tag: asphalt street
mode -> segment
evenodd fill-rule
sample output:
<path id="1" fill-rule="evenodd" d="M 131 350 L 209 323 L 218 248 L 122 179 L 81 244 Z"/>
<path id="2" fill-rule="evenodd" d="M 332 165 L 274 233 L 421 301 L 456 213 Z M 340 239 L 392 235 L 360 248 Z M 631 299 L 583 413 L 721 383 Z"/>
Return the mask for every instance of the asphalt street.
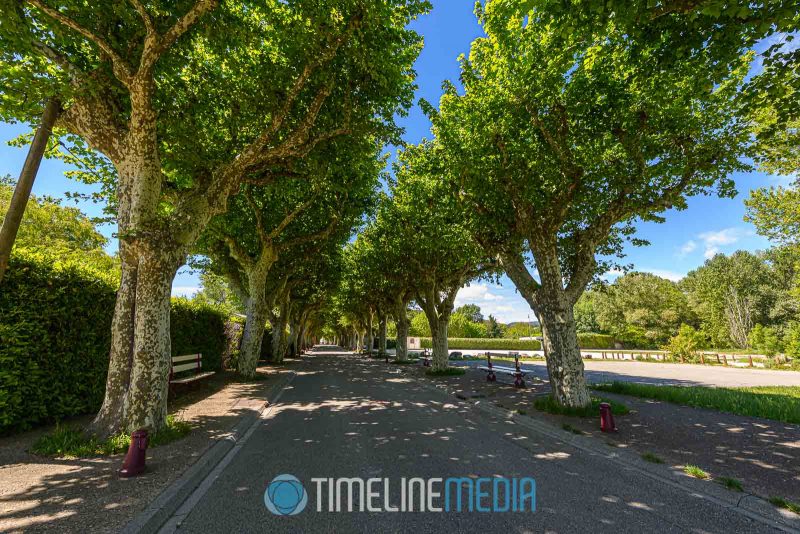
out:
<path id="1" fill-rule="evenodd" d="M 596 453 L 588 452 L 506 420 L 486 415 L 442 393 L 434 392 L 409 378 L 400 368 L 347 356 L 313 356 L 236 454 L 180 523 L 179 532 L 343 532 L 577 532 L 721 532 L 772 532 L 771 528 L 683 488 L 661 483 L 634 469 L 625 468 Z M 496 477 L 533 477 L 536 481 L 536 512 L 328 512 L 325 502 L 320 513 L 313 478 L 378 477 L 397 483 L 403 478 Z M 276 516 L 266 508 L 263 495 L 272 478 L 289 473 L 301 481 L 310 495 L 306 509 L 295 516 Z"/>

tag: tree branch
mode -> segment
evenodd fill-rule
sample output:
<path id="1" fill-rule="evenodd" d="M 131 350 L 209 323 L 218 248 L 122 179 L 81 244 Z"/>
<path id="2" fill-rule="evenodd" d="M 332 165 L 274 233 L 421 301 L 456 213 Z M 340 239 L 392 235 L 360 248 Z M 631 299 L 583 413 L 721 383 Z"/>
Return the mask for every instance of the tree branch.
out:
<path id="1" fill-rule="evenodd" d="M 129 65 L 111 46 L 107 41 L 102 38 L 59 11 L 48 6 L 39 0 L 26 0 L 32 5 L 56 21 L 78 33 L 96 45 L 105 54 L 111 59 L 113 70 L 117 79 L 127 87 L 130 85 L 133 77 L 132 71 Z"/>
<path id="2" fill-rule="evenodd" d="M 146 29 L 147 34 L 152 35 L 156 33 L 156 31 L 152 19 L 148 13 L 145 7 L 140 0 L 129 0 L 136 10 L 142 19 Z"/>

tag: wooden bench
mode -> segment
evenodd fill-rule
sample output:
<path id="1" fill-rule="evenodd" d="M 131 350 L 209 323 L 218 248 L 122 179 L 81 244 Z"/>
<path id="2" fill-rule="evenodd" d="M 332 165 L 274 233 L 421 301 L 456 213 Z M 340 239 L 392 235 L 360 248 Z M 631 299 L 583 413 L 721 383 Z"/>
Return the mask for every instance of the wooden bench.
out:
<path id="1" fill-rule="evenodd" d="M 185 355 L 172 357 L 171 361 L 170 376 L 169 381 L 170 385 L 190 383 L 215 374 L 215 372 L 211 371 L 202 372 L 202 354 L 194 354 L 192 355 Z M 186 375 L 176 378 L 177 374 L 186 372 L 192 370 L 196 373 Z"/>
<path id="2" fill-rule="evenodd" d="M 416 355 L 419 360 L 423 366 L 427 367 L 431 367 L 432 358 L 428 349 L 423 349 L 423 351 L 418 353 L 410 353 L 410 355 Z"/>
<path id="3" fill-rule="evenodd" d="M 507 374 L 515 377 L 514 386 L 520 388 L 525 388 L 525 380 L 524 382 L 525 373 L 521 368 L 519 361 L 519 353 L 515 352 L 507 354 L 501 353 L 496 353 L 486 352 L 487 361 L 487 365 L 477 367 L 487 373 L 487 382 L 496 382 L 496 373 Z M 504 357 L 513 356 L 515 360 L 515 367 L 499 366 L 493 365 L 491 360 L 492 356 L 497 357 Z"/>

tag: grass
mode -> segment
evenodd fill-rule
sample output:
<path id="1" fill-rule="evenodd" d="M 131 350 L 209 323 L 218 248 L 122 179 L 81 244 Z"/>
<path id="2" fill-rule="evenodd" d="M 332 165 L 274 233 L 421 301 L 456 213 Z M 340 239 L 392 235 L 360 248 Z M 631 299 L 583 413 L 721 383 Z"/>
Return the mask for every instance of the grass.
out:
<path id="1" fill-rule="evenodd" d="M 63 426 L 57 425 L 52 433 L 41 436 L 34 444 L 31 449 L 32 453 L 42 456 L 76 458 L 111 455 L 126 452 L 130 443 L 130 434 L 117 434 L 105 440 L 99 440 L 95 437 L 86 435 L 81 429 L 71 426 Z M 190 424 L 176 419 L 172 416 L 168 416 L 167 425 L 164 429 L 151 435 L 149 441 L 149 446 L 157 446 L 169 443 L 185 437 L 191 430 Z"/>
<path id="2" fill-rule="evenodd" d="M 743 388 L 718 388 L 694 386 L 690 387 L 674 386 L 662 386 L 621 382 L 614 382 L 610 384 L 597 384 L 591 387 L 597 390 L 658 400 L 695 407 L 712 409 L 733 414 L 765 418 L 788 423 L 800 424 L 800 386 L 770 386 Z"/>
<path id="3" fill-rule="evenodd" d="M 769 498 L 769 502 L 776 506 L 790 511 L 796 514 L 800 514 L 800 504 L 795 503 L 787 500 L 781 497 L 774 496 Z"/>
<path id="4" fill-rule="evenodd" d="M 624 404 L 606 399 L 592 396 L 590 405 L 582 408 L 576 408 L 564 406 L 550 396 L 537 397 L 534 401 L 534 407 L 538 410 L 553 414 L 582 417 L 593 417 L 599 415 L 599 404 L 605 402 L 611 404 L 612 414 L 617 415 L 624 415 L 630 412 Z"/>
<path id="5" fill-rule="evenodd" d="M 738 480 L 734 478 L 728 477 L 719 477 L 717 480 L 718 482 L 728 489 L 733 491 L 742 492 L 743 488 L 742 483 Z"/>
<path id="6" fill-rule="evenodd" d="M 710 478 L 710 474 L 699 467 L 694 465 L 689 464 L 683 467 L 683 471 L 688 475 L 699 479 L 706 480 Z"/>
<path id="7" fill-rule="evenodd" d="M 466 371 L 464 368 L 454 367 L 448 367 L 440 370 L 430 369 L 426 370 L 426 375 L 435 377 L 456 376 L 464 375 Z"/>
<path id="8" fill-rule="evenodd" d="M 576 428 L 569 424 L 565 423 L 563 424 L 562 425 L 562 429 L 577 435 L 582 435 L 585 433 L 581 430 Z"/>
<path id="9" fill-rule="evenodd" d="M 640 456 L 644 460 L 651 463 L 658 464 L 663 464 L 664 460 L 658 456 L 652 453 L 648 452 L 645 453 Z"/>

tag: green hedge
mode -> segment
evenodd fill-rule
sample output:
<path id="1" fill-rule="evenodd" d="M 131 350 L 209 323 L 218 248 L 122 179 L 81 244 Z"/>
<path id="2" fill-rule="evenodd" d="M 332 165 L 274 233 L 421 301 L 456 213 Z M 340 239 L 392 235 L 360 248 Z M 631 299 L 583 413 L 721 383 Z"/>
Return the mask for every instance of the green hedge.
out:
<path id="1" fill-rule="evenodd" d="M 113 275 L 95 270 L 85 265 L 24 251 L 14 251 L 9 269 L 0 285 L 0 434 L 29 428 L 34 425 L 96 411 L 102 402 L 108 363 L 111 323 L 115 301 L 116 281 Z M 213 370 L 220 369 L 222 355 L 226 350 L 225 317 L 215 309 L 196 305 L 184 300 L 176 300 L 173 305 L 172 322 L 173 354 L 203 353 L 204 367 Z"/>
<path id="2" fill-rule="evenodd" d="M 540 342 L 535 340 L 523 340 L 503 338 L 449 338 L 448 343 L 449 349 L 454 350 L 540 350 L 541 346 Z M 603 334 L 585 333 L 578 334 L 580 348 L 588 349 L 614 349 L 614 340 L 613 336 Z M 420 339 L 422 348 L 432 348 L 432 342 L 430 337 Z"/>
<path id="3" fill-rule="evenodd" d="M 478 350 L 482 349 L 493 350 L 540 350 L 541 344 L 535 340 L 523 340 L 503 338 L 448 338 L 448 345 L 450 350 Z M 432 348 L 432 342 L 430 337 L 420 339 L 422 348 Z"/>
<path id="4" fill-rule="evenodd" d="M 202 353 L 202 365 L 204 370 L 218 371 L 222 369 L 222 359 L 228 345 L 226 329 L 227 316 L 212 306 L 196 303 L 185 298 L 173 298 L 170 322 L 170 327 L 173 356 Z"/>
<path id="5" fill-rule="evenodd" d="M 588 333 L 579 333 L 578 336 L 580 347 L 584 349 L 611 349 L 615 348 L 615 340 L 613 336 L 604 334 Z"/>

